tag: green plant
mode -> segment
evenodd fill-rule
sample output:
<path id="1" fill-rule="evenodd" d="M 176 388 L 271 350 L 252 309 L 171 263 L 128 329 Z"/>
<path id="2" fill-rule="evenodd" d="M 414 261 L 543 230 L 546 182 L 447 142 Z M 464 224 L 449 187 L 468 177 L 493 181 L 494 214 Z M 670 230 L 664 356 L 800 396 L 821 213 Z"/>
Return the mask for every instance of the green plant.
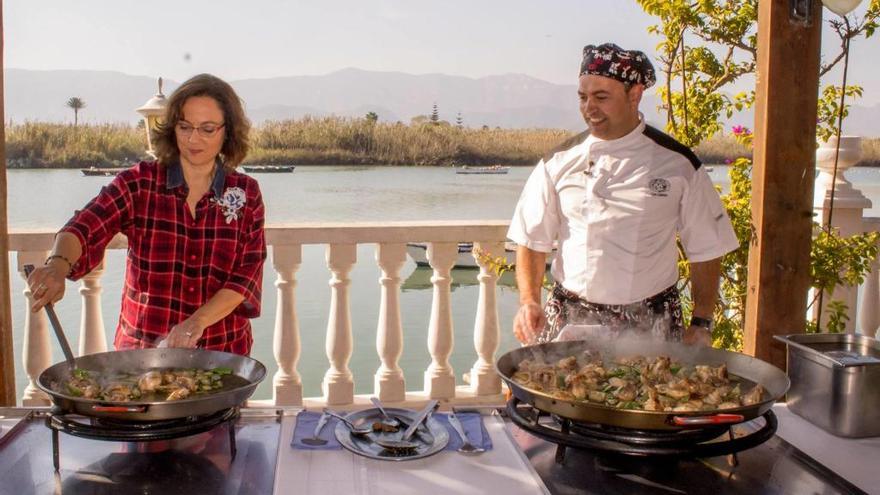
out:
<path id="1" fill-rule="evenodd" d="M 721 116 L 728 117 L 751 106 L 755 97 L 754 91 L 740 92 L 728 97 L 722 89 L 755 71 L 757 51 L 757 0 L 706 0 L 695 3 L 683 0 L 636 0 L 645 12 L 660 18 L 660 23 L 649 28 L 649 32 L 660 35 L 660 72 L 665 74 L 667 82 L 658 92 L 668 116 L 667 131 L 686 145 L 696 146 L 721 131 Z M 740 249 L 722 257 L 722 277 L 715 314 L 716 325 L 713 335 L 713 344 L 718 347 L 741 350 L 745 307 L 748 251 L 754 234 L 750 208 L 751 188 L 750 175 L 751 159 L 739 158 L 730 162 L 730 191 L 722 197 L 740 242 Z M 837 231 L 817 227 L 811 253 L 811 281 L 816 293 L 830 293 L 839 285 L 855 285 L 862 282 L 871 260 L 876 257 L 878 233 L 842 237 Z M 858 36 L 871 37 L 877 28 L 880 17 L 880 0 L 871 0 L 863 17 L 829 21 L 841 41 L 841 52 L 820 68 L 820 76 L 826 74 L 842 60 L 845 45 Z M 817 134 L 822 140 L 836 133 L 838 111 L 847 111 L 838 107 L 842 90 L 851 98 L 861 96 L 861 87 L 848 85 L 844 88 L 832 86 L 825 87 L 819 100 Z M 823 309 L 828 310 L 827 331 L 840 331 L 845 324 L 847 307 L 840 301 L 829 301 Z M 687 296 L 688 275 L 686 263 L 680 263 L 685 310 L 692 306 Z M 751 145 L 751 132 L 743 128 L 734 128 L 734 136 L 744 145 Z M 816 330 L 817 322 L 806 322 L 807 329 Z"/>

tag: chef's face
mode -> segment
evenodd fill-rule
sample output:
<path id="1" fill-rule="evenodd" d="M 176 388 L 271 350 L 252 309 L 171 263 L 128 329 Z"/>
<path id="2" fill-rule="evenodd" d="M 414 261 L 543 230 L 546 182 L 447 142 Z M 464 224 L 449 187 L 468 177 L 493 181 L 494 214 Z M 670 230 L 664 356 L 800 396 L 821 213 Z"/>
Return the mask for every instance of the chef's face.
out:
<path id="1" fill-rule="evenodd" d="M 592 134 L 598 138 L 606 140 L 616 139 L 624 136 L 633 130 L 639 123 L 638 105 L 640 101 L 644 87 L 639 84 L 632 85 L 628 88 L 621 82 L 615 79 L 596 75 L 584 75 L 579 78 L 579 86 L 578 93 L 580 101 L 580 110 Z"/>

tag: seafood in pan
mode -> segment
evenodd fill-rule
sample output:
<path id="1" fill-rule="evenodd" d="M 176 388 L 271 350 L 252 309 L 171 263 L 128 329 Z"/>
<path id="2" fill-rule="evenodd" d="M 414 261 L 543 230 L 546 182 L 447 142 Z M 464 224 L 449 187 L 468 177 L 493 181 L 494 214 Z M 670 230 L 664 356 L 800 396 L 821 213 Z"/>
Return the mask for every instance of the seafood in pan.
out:
<path id="1" fill-rule="evenodd" d="M 765 392 L 762 387 L 728 373 L 726 365 L 713 366 L 704 364 L 684 365 L 666 356 L 651 357 L 637 356 L 616 359 L 608 363 L 591 352 L 579 356 L 569 356 L 550 363 L 535 359 L 526 359 L 520 362 L 512 378 L 522 386 L 563 400 L 580 401 L 624 409 L 673 412 L 711 411 L 736 408 L 760 403 Z"/>
<path id="2" fill-rule="evenodd" d="M 243 379 L 232 374 L 232 370 L 228 368 L 215 368 L 211 369 L 155 369 L 140 373 L 106 373 L 81 369 L 74 369 L 69 379 L 62 383 L 59 392 L 77 397 L 115 402 L 144 401 L 173 401 L 187 398 L 195 394 L 206 394 L 234 386 L 240 386 Z"/>

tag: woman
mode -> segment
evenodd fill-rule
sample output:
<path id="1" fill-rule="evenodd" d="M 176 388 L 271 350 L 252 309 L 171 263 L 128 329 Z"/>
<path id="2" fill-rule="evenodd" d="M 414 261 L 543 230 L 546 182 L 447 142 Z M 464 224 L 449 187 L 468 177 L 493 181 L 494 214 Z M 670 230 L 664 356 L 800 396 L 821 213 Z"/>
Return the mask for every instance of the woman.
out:
<path id="1" fill-rule="evenodd" d="M 106 245 L 119 231 L 128 238 L 128 253 L 120 316 L 114 344 L 117 350 L 154 347 L 164 340 L 169 347 L 197 347 L 249 355 L 253 341 L 249 319 L 259 316 L 263 265 L 266 255 L 264 232 L 264 209 L 257 181 L 234 170 L 247 155 L 249 125 L 240 100 L 228 83 L 205 73 L 183 83 L 170 97 L 164 120 L 154 136 L 158 160 L 142 162 L 120 174 L 58 232 L 53 248 L 44 265 L 33 272 L 27 281 L 34 297 L 33 312 L 63 297 L 66 277 L 76 281 L 101 263 Z"/>

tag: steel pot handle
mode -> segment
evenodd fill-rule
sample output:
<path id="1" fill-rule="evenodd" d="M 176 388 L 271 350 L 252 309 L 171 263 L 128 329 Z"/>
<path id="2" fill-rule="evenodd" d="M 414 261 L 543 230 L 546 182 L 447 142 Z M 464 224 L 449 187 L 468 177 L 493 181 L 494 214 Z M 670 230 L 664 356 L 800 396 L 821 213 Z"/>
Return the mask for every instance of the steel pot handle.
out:
<path id="1" fill-rule="evenodd" d="M 716 415 L 702 416 L 674 416 L 672 419 L 673 424 L 680 426 L 695 426 L 706 425 L 729 424 L 733 424 L 743 422 L 745 419 L 743 415 L 737 414 L 714 414 Z"/>
<path id="2" fill-rule="evenodd" d="M 134 413 L 142 413 L 147 410 L 147 406 L 142 405 L 140 406 L 108 406 L 92 405 L 91 407 L 94 412 L 100 412 L 123 413 L 129 412 Z"/>

